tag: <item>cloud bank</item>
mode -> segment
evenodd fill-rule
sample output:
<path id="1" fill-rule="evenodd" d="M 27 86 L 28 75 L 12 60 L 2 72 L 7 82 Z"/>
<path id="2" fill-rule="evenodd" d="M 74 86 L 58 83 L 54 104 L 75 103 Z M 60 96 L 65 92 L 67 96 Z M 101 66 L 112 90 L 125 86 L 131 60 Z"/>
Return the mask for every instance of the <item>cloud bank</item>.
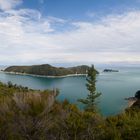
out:
<path id="1" fill-rule="evenodd" d="M 0 9 L 4 11 L 7 10 L 14 8 L 18 5 L 20 5 L 22 2 L 22 0 L 0 0 Z"/>
<path id="2" fill-rule="evenodd" d="M 14 7 L 18 5 L 22 1 L 14 0 L 2 0 L 0 3 L 0 9 L 4 11 L 0 11 L 0 64 L 22 64 L 57 63 L 96 63 L 100 64 L 107 63 L 133 63 L 140 64 L 140 38 L 139 40 L 140 32 L 140 11 L 136 10 L 132 11 L 119 15 L 109 15 L 103 18 L 99 21 L 93 21 L 95 20 L 89 22 L 81 21 L 76 22 L 64 19 L 53 17 L 42 17 L 41 13 L 37 10 L 25 9 L 15 10 Z"/>

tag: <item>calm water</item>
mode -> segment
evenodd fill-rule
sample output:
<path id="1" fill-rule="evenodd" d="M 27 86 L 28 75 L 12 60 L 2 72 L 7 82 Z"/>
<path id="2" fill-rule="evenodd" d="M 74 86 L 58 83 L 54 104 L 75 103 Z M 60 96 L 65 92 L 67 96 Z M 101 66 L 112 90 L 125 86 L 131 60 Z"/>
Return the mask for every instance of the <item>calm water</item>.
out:
<path id="1" fill-rule="evenodd" d="M 113 115 L 119 113 L 127 106 L 127 102 L 124 99 L 125 97 L 134 96 L 135 92 L 139 89 L 140 89 L 140 68 L 119 68 L 120 72 L 118 73 L 99 73 L 101 74 L 97 76 L 97 81 L 96 86 L 97 84 L 97 90 L 101 92 L 102 94 L 100 98 L 99 96 L 98 105 L 99 110 L 104 116 Z M 78 104 L 77 99 L 86 97 L 87 93 L 86 86 L 85 88 L 86 78 L 84 77 L 78 77 L 58 78 L 44 78 L 28 76 L 14 75 L 7 74 L 0 72 L 0 81 L 5 82 L 11 81 L 12 83 L 24 86 L 27 86 L 33 89 L 42 89 L 40 90 L 46 89 L 59 88 L 60 90 L 60 94 L 58 97 L 59 100 L 64 100 L 65 98 L 69 100 L 70 102 Z"/>

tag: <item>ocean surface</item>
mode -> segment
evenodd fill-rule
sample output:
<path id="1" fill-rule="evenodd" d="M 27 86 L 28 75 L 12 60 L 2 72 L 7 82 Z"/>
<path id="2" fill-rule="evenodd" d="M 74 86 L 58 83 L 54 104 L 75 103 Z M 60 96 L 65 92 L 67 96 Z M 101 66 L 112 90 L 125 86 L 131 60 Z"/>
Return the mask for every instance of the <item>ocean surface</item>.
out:
<path id="1" fill-rule="evenodd" d="M 136 91 L 140 89 L 140 68 L 133 68 L 128 67 L 126 68 L 114 68 L 120 71 L 119 72 L 109 73 L 103 73 L 102 70 L 104 69 L 97 69 L 101 72 L 100 73 L 97 77 L 96 87 L 98 91 L 102 93 L 102 95 L 98 98 L 97 102 L 97 106 L 99 110 L 100 113 L 104 116 L 114 115 L 119 113 L 123 111 L 127 106 L 127 101 L 124 100 L 124 98 L 132 96 L 134 96 Z M 7 74 L 0 72 L 0 81 L 6 83 L 10 81 L 15 84 L 26 86 L 33 89 L 42 89 L 40 90 L 57 88 L 61 91 L 58 97 L 57 96 L 58 100 L 62 100 L 67 99 L 71 102 L 77 104 L 80 108 L 84 107 L 76 100 L 82 98 L 86 98 L 88 92 L 85 85 L 86 83 L 86 77 L 82 76 L 77 77 L 57 78 L 47 78 L 37 77 L 17 75 Z"/>

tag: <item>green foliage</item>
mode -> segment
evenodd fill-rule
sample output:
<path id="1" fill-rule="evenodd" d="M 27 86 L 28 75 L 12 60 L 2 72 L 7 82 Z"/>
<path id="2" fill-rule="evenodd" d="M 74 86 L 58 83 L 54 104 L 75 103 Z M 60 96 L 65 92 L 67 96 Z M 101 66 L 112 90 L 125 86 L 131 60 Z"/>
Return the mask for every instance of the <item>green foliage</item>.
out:
<path id="1" fill-rule="evenodd" d="M 105 118 L 101 117 L 98 113 L 89 111 L 80 111 L 75 105 L 71 104 L 66 100 L 59 102 L 54 99 L 57 95 L 57 90 L 47 90 L 43 91 L 31 90 L 25 91 L 23 87 L 11 85 L 11 83 L 7 85 L 0 83 L 0 139 L 3 140 L 140 140 L 140 112 L 138 108 L 136 110 L 135 108 L 127 109 L 127 111 L 119 115 L 109 117 Z"/>
<path id="2" fill-rule="evenodd" d="M 138 99 L 140 99 L 140 90 L 139 90 L 135 93 L 135 97 Z"/>
<path id="3" fill-rule="evenodd" d="M 87 79 L 87 83 L 86 85 L 89 92 L 89 94 L 88 94 L 86 99 L 80 99 L 79 101 L 83 103 L 84 105 L 85 103 L 86 110 L 89 111 L 96 112 L 96 104 L 95 99 L 101 95 L 101 93 L 98 93 L 96 90 L 96 84 L 95 86 L 96 80 L 96 72 L 93 65 L 88 69 L 87 77 L 86 81 Z"/>
<path id="4" fill-rule="evenodd" d="M 140 121 L 139 116 L 140 118 L 140 112 L 138 112 L 134 110 L 128 109 L 130 110 L 126 110 L 128 111 L 124 113 L 117 116 L 109 117 L 106 119 L 107 128 L 106 126 L 106 132 L 109 132 L 107 133 L 106 133 L 105 137 L 109 139 L 126 140 L 139 140 L 140 138 Z"/>

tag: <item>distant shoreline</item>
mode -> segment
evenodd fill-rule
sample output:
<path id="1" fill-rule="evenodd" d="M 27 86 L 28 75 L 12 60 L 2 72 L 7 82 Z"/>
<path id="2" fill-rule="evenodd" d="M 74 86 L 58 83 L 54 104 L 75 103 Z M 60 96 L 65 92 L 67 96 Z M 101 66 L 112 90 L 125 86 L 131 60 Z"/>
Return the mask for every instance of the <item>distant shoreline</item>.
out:
<path id="1" fill-rule="evenodd" d="M 50 78 L 60 78 L 73 77 L 86 76 L 88 75 L 86 74 L 72 74 L 60 76 L 52 76 L 42 75 L 30 74 L 26 73 L 12 72 L 8 72 L 0 70 L 0 72 L 7 73 L 5 74 L 17 75 L 28 76 L 37 77 Z"/>

